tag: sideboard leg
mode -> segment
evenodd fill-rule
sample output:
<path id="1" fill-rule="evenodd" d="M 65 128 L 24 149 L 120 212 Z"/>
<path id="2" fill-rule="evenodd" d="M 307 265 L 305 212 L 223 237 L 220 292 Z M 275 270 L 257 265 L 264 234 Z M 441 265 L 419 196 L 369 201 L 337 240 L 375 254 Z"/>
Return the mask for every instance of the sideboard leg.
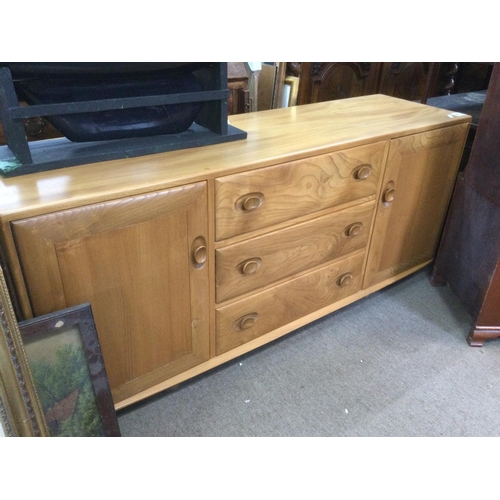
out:
<path id="1" fill-rule="evenodd" d="M 473 347 L 482 347 L 486 340 L 494 339 L 500 337 L 500 328 L 484 328 L 473 326 L 467 338 L 469 345 Z"/>

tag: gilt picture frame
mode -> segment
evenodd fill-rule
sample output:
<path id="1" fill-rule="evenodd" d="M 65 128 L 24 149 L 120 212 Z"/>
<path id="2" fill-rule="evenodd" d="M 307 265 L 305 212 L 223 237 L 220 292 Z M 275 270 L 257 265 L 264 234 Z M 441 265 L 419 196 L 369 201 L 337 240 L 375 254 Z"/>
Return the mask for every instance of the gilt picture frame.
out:
<path id="1" fill-rule="evenodd" d="M 39 399 L 35 387 L 24 349 L 19 329 L 2 267 L 0 265 L 0 422 L 4 437 L 42 437 L 48 435 L 48 431 Z"/>
<path id="2" fill-rule="evenodd" d="M 117 437 L 121 435 L 90 304 L 86 303 L 20 322 L 19 328 L 24 348 L 50 437 Z"/>

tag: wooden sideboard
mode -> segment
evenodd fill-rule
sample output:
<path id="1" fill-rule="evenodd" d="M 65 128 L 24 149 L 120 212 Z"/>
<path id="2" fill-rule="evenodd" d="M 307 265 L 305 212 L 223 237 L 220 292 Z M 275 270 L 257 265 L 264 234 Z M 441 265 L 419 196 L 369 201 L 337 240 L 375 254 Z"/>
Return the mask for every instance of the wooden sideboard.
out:
<path id="1" fill-rule="evenodd" d="M 433 260 L 470 123 L 469 116 L 382 95 L 370 96 L 231 116 L 231 123 L 249 134 L 247 140 L 68 168 L 0 180 L 0 219 L 2 255 L 11 279 L 13 297 L 21 318 L 39 315 L 87 301 L 91 303 L 116 408 L 123 408 L 237 357 L 386 286 L 429 264 Z"/>

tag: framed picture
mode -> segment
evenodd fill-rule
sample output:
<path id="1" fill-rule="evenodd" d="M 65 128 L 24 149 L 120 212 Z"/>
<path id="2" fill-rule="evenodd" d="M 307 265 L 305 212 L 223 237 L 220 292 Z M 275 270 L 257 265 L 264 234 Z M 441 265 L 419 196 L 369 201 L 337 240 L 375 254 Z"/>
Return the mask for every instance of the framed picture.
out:
<path id="1" fill-rule="evenodd" d="M 0 264 L 0 419 L 3 435 L 10 437 L 41 437 L 49 435 L 41 405 L 35 387 L 24 349 L 18 326 L 2 267 Z"/>
<path id="2" fill-rule="evenodd" d="M 120 432 L 90 304 L 87 303 L 20 322 L 19 328 L 29 366 L 50 436 L 59 437 L 80 437 L 121 436 Z"/>

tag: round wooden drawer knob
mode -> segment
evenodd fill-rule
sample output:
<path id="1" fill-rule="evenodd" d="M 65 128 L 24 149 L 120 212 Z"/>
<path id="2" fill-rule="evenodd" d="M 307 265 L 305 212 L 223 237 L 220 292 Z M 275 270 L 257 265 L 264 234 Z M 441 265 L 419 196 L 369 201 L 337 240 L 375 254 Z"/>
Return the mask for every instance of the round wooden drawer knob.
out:
<path id="1" fill-rule="evenodd" d="M 206 247 L 202 245 L 194 249 L 193 254 L 193 259 L 196 264 L 201 265 L 205 263 L 207 259 L 207 251 Z"/>
<path id="2" fill-rule="evenodd" d="M 262 193 L 252 193 L 243 197 L 240 201 L 241 206 L 242 210 L 247 211 L 252 211 L 260 207 L 263 203 L 264 197 Z"/>
<path id="3" fill-rule="evenodd" d="M 337 281 L 337 285 L 340 287 L 344 287 L 349 285 L 352 282 L 353 278 L 353 274 L 351 273 L 345 273 L 339 277 Z"/>
<path id="4" fill-rule="evenodd" d="M 369 177 L 372 171 L 372 169 L 371 165 L 361 165 L 354 171 L 354 175 L 355 179 L 359 180 L 363 180 Z"/>
<path id="5" fill-rule="evenodd" d="M 357 235 L 361 232 L 363 225 L 362 223 L 353 223 L 345 228 L 345 235 L 348 237 L 352 237 Z"/>
<path id="6" fill-rule="evenodd" d="M 395 189 L 391 188 L 388 189 L 387 189 L 383 192 L 382 199 L 383 203 L 388 204 L 392 203 L 395 197 Z"/>
<path id="7" fill-rule="evenodd" d="M 249 275 L 255 273 L 259 268 L 261 264 L 261 259 L 257 258 L 253 258 L 245 261 L 242 263 L 241 270 L 242 274 L 247 275 Z"/>
<path id="8" fill-rule="evenodd" d="M 240 330 L 246 330 L 252 327 L 255 323 L 257 321 L 258 315 L 257 313 L 251 313 L 253 314 L 249 314 L 242 317 L 237 321 L 237 325 Z"/>

